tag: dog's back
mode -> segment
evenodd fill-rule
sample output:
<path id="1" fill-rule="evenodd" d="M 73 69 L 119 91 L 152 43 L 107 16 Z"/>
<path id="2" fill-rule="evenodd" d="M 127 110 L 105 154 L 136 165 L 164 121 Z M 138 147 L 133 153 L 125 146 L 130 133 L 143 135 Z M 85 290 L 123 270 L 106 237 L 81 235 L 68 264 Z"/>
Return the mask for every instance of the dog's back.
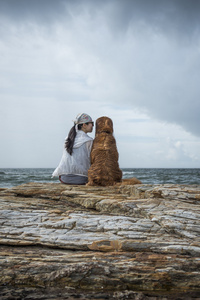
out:
<path id="1" fill-rule="evenodd" d="M 113 135 L 113 123 L 111 119 L 107 117 L 102 117 L 96 120 L 96 133 L 91 152 L 91 166 L 88 172 L 88 185 L 93 185 L 106 186 L 113 185 L 116 183 L 121 181 L 122 177 L 122 172 L 119 167 L 118 160 L 118 153 L 115 139 Z"/>

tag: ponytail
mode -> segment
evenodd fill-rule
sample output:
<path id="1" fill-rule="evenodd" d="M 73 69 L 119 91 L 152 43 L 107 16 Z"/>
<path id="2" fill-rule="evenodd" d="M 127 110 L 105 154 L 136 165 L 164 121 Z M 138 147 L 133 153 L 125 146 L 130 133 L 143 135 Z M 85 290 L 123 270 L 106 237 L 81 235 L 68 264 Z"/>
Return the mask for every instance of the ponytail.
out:
<path id="1" fill-rule="evenodd" d="M 74 125 L 70 130 L 67 138 L 65 142 L 65 148 L 67 152 L 71 155 L 72 155 L 74 142 L 75 141 L 76 133 L 76 125 Z M 82 124 L 79 124 L 78 126 L 78 130 L 80 130 L 82 126 Z"/>

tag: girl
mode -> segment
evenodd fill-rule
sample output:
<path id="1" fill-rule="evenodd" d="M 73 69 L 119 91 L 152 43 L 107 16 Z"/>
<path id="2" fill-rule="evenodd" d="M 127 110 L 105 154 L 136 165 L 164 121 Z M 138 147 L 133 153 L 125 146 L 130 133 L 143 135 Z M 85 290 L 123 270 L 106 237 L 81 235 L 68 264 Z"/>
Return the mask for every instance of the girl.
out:
<path id="1" fill-rule="evenodd" d="M 59 179 L 62 183 L 79 185 L 86 184 L 88 180 L 88 170 L 90 167 L 90 155 L 93 139 L 87 135 L 88 132 L 92 132 L 94 123 L 89 115 L 82 113 L 77 116 L 75 122 L 74 120 L 74 125 L 69 132 L 67 139 L 66 138 L 63 154 L 60 162 L 58 166 L 53 173 L 51 177 L 59 176 Z"/>

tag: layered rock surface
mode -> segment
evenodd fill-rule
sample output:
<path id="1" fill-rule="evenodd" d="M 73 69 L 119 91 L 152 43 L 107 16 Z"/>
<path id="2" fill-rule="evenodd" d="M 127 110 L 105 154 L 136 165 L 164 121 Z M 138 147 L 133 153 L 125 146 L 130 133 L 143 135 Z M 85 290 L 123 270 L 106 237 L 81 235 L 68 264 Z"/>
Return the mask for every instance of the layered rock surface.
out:
<path id="1" fill-rule="evenodd" d="M 0 191 L 0 254 L 1 258 L 0 285 L 0 299 L 35 299 L 63 299 L 74 299 L 78 297 L 84 299 L 200 299 L 200 186 L 172 185 L 144 185 L 104 187 L 70 186 L 54 183 L 31 183 Z"/>

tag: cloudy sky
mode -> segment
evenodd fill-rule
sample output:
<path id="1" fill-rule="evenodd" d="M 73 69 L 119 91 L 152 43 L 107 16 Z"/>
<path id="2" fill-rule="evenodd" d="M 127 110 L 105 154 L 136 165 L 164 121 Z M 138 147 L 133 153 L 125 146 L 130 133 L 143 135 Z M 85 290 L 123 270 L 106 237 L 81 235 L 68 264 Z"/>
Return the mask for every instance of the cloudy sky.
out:
<path id="1" fill-rule="evenodd" d="M 64 140 L 77 114 L 83 112 L 90 114 L 94 120 L 102 116 L 111 117 L 114 123 L 114 132 L 118 147 L 120 167 L 157 167 L 200 168 L 200 17 L 200 0 L 46 0 L 0 0 L 0 129 L 1 148 L 0 153 L 0 167 L 56 167 L 60 161 Z"/>

